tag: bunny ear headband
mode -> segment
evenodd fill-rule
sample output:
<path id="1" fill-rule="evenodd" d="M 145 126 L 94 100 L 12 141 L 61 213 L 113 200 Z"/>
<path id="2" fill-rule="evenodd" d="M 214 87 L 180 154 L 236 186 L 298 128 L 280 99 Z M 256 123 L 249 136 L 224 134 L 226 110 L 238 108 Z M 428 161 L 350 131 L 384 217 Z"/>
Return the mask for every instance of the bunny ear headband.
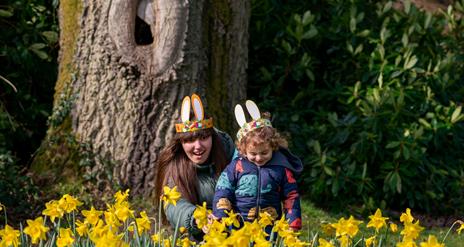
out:
<path id="1" fill-rule="evenodd" d="M 237 122 L 241 128 L 237 133 L 237 138 L 239 142 L 247 133 L 253 130 L 267 126 L 272 127 L 270 120 L 261 117 L 260 111 L 255 103 L 251 100 L 247 100 L 245 104 L 248 112 L 252 118 L 251 122 L 246 122 L 245 114 L 241 105 L 237 104 L 234 111 Z"/>
<path id="2" fill-rule="evenodd" d="M 213 126 L 213 118 L 204 119 L 204 113 L 203 106 L 202 102 L 200 98 L 197 94 L 192 94 L 191 99 L 189 96 L 185 96 L 182 102 L 181 111 L 181 123 L 176 124 L 176 132 L 193 132 L 198 130 L 212 128 Z M 190 113 L 191 107 L 194 111 L 195 119 L 190 121 Z"/>

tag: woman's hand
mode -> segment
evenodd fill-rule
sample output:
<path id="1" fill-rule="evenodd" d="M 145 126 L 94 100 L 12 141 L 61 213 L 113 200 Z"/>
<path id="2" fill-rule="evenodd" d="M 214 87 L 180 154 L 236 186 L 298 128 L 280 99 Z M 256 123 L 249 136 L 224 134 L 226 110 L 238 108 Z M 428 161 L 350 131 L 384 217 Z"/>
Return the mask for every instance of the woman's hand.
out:
<path id="1" fill-rule="evenodd" d="M 218 218 L 212 214 L 207 215 L 208 223 L 202 227 L 202 231 L 206 234 L 209 232 L 211 224 L 212 224 L 214 220 L 218 220 Z"/>

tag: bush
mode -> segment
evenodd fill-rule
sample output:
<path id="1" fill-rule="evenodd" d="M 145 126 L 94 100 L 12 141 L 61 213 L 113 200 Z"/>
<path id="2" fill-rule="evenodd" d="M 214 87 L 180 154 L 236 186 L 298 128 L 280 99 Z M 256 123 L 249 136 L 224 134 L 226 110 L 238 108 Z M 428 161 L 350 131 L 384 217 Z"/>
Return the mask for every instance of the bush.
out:
<path id="1" fill-rule="evenodd" d="M 2 32 L 0 39 L 0 112 L 0 118 L 7 117 L 8 123 L 8 128 L 4 128 L 0 134 L 9 137 L 6 141 L 0 138 L 0 146 L 5 146 L 18 160 L 19 166 L 24 167 L 30 162 L 31 155 L 38 147 L 46 131 L 46 122 L 52 107 L 54 87 L 57 76 L 58 30 L 57 19 L 51 1 L 40 0 L 22 1 L 7 0 L 0 7 L 0 28 Z M 58 1 L 53 1 L 56 5 Z"/>
<path id="2" fill-rule="evenodd" d="M 34 152 L 38 147 L 46 131 L 46 121 L 52 106 L 54 83 L 56 79 L 57 70 L 58 32 L 57 20 L 51 1 L 38 0 L 26 1 L 7 0 L 0 7 L 0 28 L 2 32 L 0 39 L 0 174 L 0 201 L 7 207 L 10 217 L 18 221 L 27 216 L 24 212 L 34 213 L 34 207 L 33 203 L 38 191 L 26 173 L 27 167 Z M 55 7 L 58 1 L 54 1 Z"/>
<path id="3" fill-rule="evenodd" d="M 303 158 L 306 167 L 302 182 L 304 187 L 309 187 L 309 197 L 319 205 L 342 208 L 350 203 L 363 202 L 363 206 L 372 209 L 373 205 L 388 205 L 391 209 L 409 207 L 436 213 L 463 213 L 464 156 L 461 151 L 464 147 L 464 128 L 461 102 L 464 95 L 464 38 L 464 21 L 458 17 L 464 14 L 464 1 L 458 1 L 446 10 L 434 14 L 419 10 L 408 1 L 398 7 L 391 1 L 289 1 L 284 5 L 278 1 L 254 0 L 252 12 L 250 62 L 250 92 L 263 107 L 275 115 L 274 124 L 278 129 L 290 131 L 293 151 Z"/>
<path id="4" fill-rule="evenodd" d="M 8 210 L 9 215 L 16 223 L 31 215 L 25 215 L 25 212 L 32 214 L 36 213 L 33 202 L 35 202 L 35 197 L 38 192 L 37 188 L 33 184 L 30 178 L 20 173 L 18 167 L 15 163 L 13 157 L 8 153 L 4 153 L 0 152 L 0 201 Z M 0 220 L 4 220 L 3 212 L 0 216 Z"/>

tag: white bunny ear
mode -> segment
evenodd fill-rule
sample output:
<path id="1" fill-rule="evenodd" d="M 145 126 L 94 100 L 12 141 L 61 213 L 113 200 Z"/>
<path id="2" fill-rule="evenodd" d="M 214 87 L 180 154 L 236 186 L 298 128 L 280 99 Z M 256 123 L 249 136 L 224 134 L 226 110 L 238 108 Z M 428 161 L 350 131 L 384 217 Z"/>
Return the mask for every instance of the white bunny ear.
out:
<path id="1" fill-rule="evenodd" d="M 200 98 L 197 94 L 192 94 L 192 106 L 196 120 L 198 120 L 199 121 L 204 119 L 204 113 L 203 106 L 202 102 Z"/>
<path id="2" fill-rule="evenodd" d="M 247 110 L 252 118 L 255 120 L 260 119 L 261 117 L 260 112 L 257 106 L 254 101 L 248 100 L 246 102 L 246 106 Z"/>
<path id="3" fill-rule="evenodd" d="M 182 122 L 186 122 L 189 121 L 190 115 L 190 98 L 189 96 L 185 96 L 182 102 L 181 111 L 181 120 Z"/>
<path id="4" fill-rule="evenodd" d="M 245 123 L 246 125 L 246 120 L 244 112 L 242 107 L 240 106 L 242 105 L 237 104 L 234 111 L 236 120 L 240 127 L 242 127 Z"/>

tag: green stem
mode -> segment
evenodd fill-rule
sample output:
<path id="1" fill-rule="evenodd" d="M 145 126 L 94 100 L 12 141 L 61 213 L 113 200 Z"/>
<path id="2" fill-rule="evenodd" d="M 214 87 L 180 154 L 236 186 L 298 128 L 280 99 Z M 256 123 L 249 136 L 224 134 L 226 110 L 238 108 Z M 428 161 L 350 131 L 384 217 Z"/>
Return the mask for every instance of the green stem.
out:
<path id="1" fill-rule="evenodd" d="M 141 242 L 140 237 L 138 231 L 138 226 L 136 220 L 133 221 L 135 227 L 133 228 L 135 228 L 134 233 L 136 241 L 138 246 L 141 247 Z"/>
<path id="2" fill-rule="evenodd" d="M 20 232 L 21 246 L 26 246 L 26 240 L 27 242 L 26 235 L 25 237 L 23 226 L 21 222 L 20 224 Z"/>
<path id="3" fill-rule="evenodd" d="M 382 243 L 382 237 L 380 236 L 378 247 L 381 247 Z M 385 243 L 388 243 L 386 241 L 385 239 Z"/>
<path id="4" fill-rule="evenodd" d="M 442 243 L 444 243 L 451 230 L 454 226 L 455 224 L 459 223 L 464 224 L 464 222 L 458 220 L 454 222 L 448 230 L 445 236 L 442 241 Z"/>
<path id="5" fill-rule="evenodd" d="M 158 216 L 158 246 L 161 246 L 161 209 L 163 206 L 163 202 L 160 197 L 160 199 Z"/>
<path id="6" fill-rule="evenodd" d="M 0 210 L 2 207 L 4 211 L 5 223 L 5 227 L 8 223 L 7 218 L 6 207 L 2 204 L 0 202 Z"/>
<path id="7" fill-rule="evenodd" d="M 172 242 L 172 246 L 176 246 L 176 242 L 177 238 L 179 225 L 180 219 L 180 217 L 178 217 L 175 228 L 175 232 L 174 233 Z"/>
<path id="8" fill-rule="evenodd" d="M 318 238 L 318 233 L 316 233 L 313 238 L 311 242 L 311 247 L 313 247 L 315 243 Z M 308 236 L 309 238 L 309 234 L 308 232 Z"/>
<path id="9" fill-rule="evenodd" d="M 76 236 L 76 232 L 75 219 L 75 211 L 72 211 L 72 229 L 74 236 Z"/>
<path id="10" fill-rule="evenodd" d="M 390 226 L 386 225 L 385 236 L 385 243 L 388 243 L 389 231 L 390 233 L 389 227 Z"/>
<path id="11" fill-rule="evenodd" d="M 363 238 L 359 239 L 353 246 L 354 247 L 358 245 L 363 239 Z"/>

